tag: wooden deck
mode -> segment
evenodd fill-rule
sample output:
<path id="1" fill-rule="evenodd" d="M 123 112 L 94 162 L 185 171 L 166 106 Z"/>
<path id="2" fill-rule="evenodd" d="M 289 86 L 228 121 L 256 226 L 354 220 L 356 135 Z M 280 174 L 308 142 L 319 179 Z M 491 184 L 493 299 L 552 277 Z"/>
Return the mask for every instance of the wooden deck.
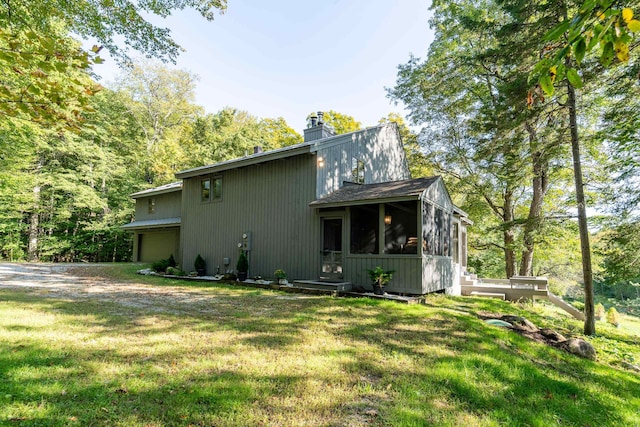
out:
<path id="1" fill-rule="evenodd" d="M 496 298 L 511 301 L 516 301 L 524 299 L 535 300 L 539 298 L 548 300 L 574 317 L 580 320 L 584 320 L 584 314 L 580 311 L 549 291 L 548 286 L 548 281 L 546 277 L 523 276 L 514 276 L 509 279 L 480 279 L 463 277 L 461 287 L 461 292 L 463 296 L 475 296 Z"/>

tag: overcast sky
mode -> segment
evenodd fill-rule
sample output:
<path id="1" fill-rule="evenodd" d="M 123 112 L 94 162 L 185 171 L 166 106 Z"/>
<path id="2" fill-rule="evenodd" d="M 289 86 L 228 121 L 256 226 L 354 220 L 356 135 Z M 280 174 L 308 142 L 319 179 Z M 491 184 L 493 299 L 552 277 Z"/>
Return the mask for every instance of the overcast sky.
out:
<path id="1" fill-rule="evenodd" d="M 429 2 L 417 0 L 320 0 L 313 2 L 304 0 L 228 0 L 228 9 L 224 15 L 217 15 L 213 22 L 208 22 L 194 12 L 180 12 L 159 24 L 171 29 L 173 37 L 186 51 L 180 55 L 176 67 L 199 75 L 195 100 L 211 114 L 227 106 L 238 108 L 260 117 L 282 117 L 300 134 L 306 125 L 305 118 L 309 112 L 333 110 L 353 116 L 365 126 L 373 125 L 390 112 L 404 113 L 403 107 L 394 105 L 386 96 L 385 88 L 394 86 L 398 65 L 408 62 L 411 53 L 419 57 L 425 56 L 433 36 L 428 26 Z M 118 70 L 109 58 L 107 63 L 94 67 L 94 71 L 103 77 L 102 83 L 112 81 Z"/>

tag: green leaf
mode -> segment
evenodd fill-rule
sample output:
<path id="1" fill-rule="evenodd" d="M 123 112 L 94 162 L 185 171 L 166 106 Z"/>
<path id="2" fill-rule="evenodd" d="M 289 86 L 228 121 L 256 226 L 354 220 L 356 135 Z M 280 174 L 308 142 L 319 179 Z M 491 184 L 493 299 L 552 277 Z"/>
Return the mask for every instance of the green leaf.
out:
<path id="1" fill-rule="evenodd" d="M 573 87 L 578 89 L 583 87 L 583 83 L 581 78 L 576 69 L 572 68 L 571 68 L 566 71 L 568 81 L 569 81 Z"/>
<path id="2" fill-rule="evenodd" d="M 611 63 L 614 57 L 615 52 L 613 42 L 609 41 L 604 45 L 602 53 L 600 59 L 601 64 L 605 66 L 609 66 Z"/>
<path id="3" fill-rule="evenodd" d="M 549 96 L 553 95 L 554 91 L 554 87 L 550 76 L 547 72 L 541 76 L 541 77 L 539 81 L 541 87 L 545 93 Z"/>
<path id="4" fill-rule="evenodd" d="M 576 60 L 580 65 L 586 53 L 586 43 L 584 37 L 580 37 L 578 41 L 574 45 L 574 53 Z"/>
<path id="5" fill-rule="evenodd" d="M 544 41 L 551 41 L 556 40 L 568 30 L 571 24 L 571 21 L 567 19 L 562 22 L 554 27 L 545 34 L 543 38 Z"/>
<path id="6" fill-rule="evenodd" d="M 627 24 L 629 30 L 633 32 L 639 32 L 640 30 L 640 20 L 634 20 L 636 19 L 629 21 Z"/>

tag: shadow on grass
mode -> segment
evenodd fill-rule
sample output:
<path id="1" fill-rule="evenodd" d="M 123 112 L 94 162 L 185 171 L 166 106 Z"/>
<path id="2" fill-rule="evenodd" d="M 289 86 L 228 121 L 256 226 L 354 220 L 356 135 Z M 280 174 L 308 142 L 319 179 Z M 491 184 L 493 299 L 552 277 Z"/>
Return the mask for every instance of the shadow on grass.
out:
<path id="1" fill-rule="evenodd" d="M 124 306 L 115 301 L 69 301 L 3 291 L 1 299 L 29 306 L 32 310 L 71 316 L 64 326 L 91 340 L 131 340 L 132 344 L 111 348 L 56 348 L 32 337 L 39 335 L 41 326 L 8 325 L 5 331 L 25 334 L 18 342 L 0 344 L 0 403 L 6 407 L 6 420 L 15 417 L 19 425 L 67 425 L 71 419 L 84 424 L 247 425 L 300 423 L 338 425 L 361 410 L 371 418 L 356 418 L 354 425 L 371 421 L 380 425 L 442 425 L 471 424 L 548 425 L 552 424 L 617 426 L 639 424 L 638 377 L 536 344 L 505 330 L 491 327 L 465 312 L 477 310 L 478 304 L 440 299 L 445 310 L 435 303 L 424 306 L 405 306 L 387 302 L 325 298 L 277 299 L 277 293 L 221 289 L 213 289 L 208 299 L 177 310 L 153 311 L 153 295 L 147 306 Z M 276 362 L 299 366 L 295 374 L 283 375 L 266 362 L 264 372 L 247 371 L 242 364 L 243 350 L 259 357 L 277 357 L 282 350 L 293 359 Z M 348 376 L 341 385 L 306 361 L 317 357 Z M 330 393 L 332 388 L 342 388 L 345 399 L 318 403 L 305 394 Z M 341 343 L 327 348 L 310 340 L 307 352 L 296 356 L 297 349 L 316 332 L 326 341 Z M 157 343 L 173 343 L 152 350 L 136 347 L 139 336 Z M 196 336 L 193 351 L 178 345 L 187 330 Z M 508 311 L 510 306 L 494 301 L 483 305 L 481 310 Z M 105 371 L 99 361 L 121 365 L 119 372 Z M 293 409 L 288 399 L 310 407 L 300 413 Z M 189 365 L 199 358 L 209 359 L 202 367 L 193 370 Z M 209 333 L 221 338 L 219 342 L 206 342 Z M 321 386 L 308 386 L 310 380 Z"/>

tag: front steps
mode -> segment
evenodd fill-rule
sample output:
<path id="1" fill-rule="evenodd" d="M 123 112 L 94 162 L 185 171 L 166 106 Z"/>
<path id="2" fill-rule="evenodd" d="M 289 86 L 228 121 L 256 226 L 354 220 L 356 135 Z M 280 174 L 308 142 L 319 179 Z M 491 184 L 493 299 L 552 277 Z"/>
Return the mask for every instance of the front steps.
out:
<path id="1" fill-rule="evenodd" d="M 331 281 L 319 280 L 295 280 L 292 285 L 299 288 L 308 289 L 317 289 L 321 290 L 343 292 L 347 292 L 352 290 L 352 283 L 350 282 Z"/>

